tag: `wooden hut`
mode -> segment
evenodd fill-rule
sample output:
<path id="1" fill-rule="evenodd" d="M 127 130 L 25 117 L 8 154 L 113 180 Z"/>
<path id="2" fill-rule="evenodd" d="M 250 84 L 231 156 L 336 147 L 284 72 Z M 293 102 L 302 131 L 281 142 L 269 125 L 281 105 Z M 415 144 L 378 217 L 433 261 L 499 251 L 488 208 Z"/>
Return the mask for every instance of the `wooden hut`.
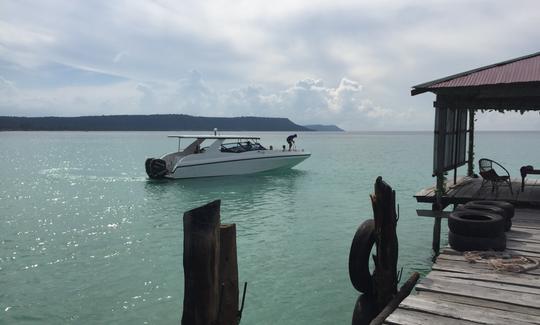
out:
<path id="1" fill-rule="evenodd" d="M 474 124 L 476 111 L 514 111 L 523 112 L 531 110 L 540 111 L 540 51 L 533 54 L 494 64 L 424 83 L 414 86 L 411 92 L 413 96 L 427 92 L 432 92 L 437 96 L 434 103 L 435 111 L 433 169 L 433 176 L 437 178 L 436 185 L 421 191 L 415 195 L 418 202 L 432 203 L 432 211 L 419 210 L 419 215 L 435 216 L 433 248 L 437 253 L 440 245 L 440 213 L 446 206 L 478 199 L 493 199 L 504 200 L 519 204 L 540 203 L 540 188 L 527 187 L 527 191 L 506 191 L 494 193 L 482 189 L 480 179 L 473 179 L 474 173 Z M 458 177 L 456 168 L 468 164 L 467 177 Z M 446 173 L 454 171 L 453 179 L 446 181 Z"/>
<path id="2" fill-rule="evenodd" d="M 419 214 L 435 217 L 433 249 L 438 254 L 441 219 L 446 214 L 442 210 L 448 205 L 480 199 L 512 201 L 516 206 L 512 229 L 506 232 L 506 250 L 499 255 L 488 252 L 460 252 L 446 247 L 437 257 L 428 275 L 422 278 L 416 286 L 415 294 L 408 297 L 384 320 L 386 324 L 540 324 L 540 221 L 540 209 L 536 206 L 540 201 L 540 186 L 525 186 L 523 192 L 518 185 L 512 193 L 508 188 L 496 193 L 482 187 L 482 179 L 474 177 L 474 115 L 477 110 L 515 111 L 540 110 L 540 52 L 530 55 L 469 71 L 415 86 L 412 91 L 413 96 L 427 91 L 436 93 L 433 176 L 437 176 L 437 184 L 416 194 L 418 202 L 432 203 L 432 210 L 419 210 Z M 514 269 L 501 269 L 502 262 L 526 261 L 531 266 Z M 455 169 L 468 163 L 467 176 L 458 177 Z M 447 181 L 444 174 L 454 169 L 454 180 Z"/>

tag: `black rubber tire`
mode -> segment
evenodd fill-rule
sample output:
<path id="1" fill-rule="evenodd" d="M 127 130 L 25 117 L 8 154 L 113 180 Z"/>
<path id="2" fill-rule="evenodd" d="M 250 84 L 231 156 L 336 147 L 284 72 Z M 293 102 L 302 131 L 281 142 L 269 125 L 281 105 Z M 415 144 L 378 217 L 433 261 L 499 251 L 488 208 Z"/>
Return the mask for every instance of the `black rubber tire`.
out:
<path id="1" fill-rule="evenodd" d="M 499 207 L 505 210 L 506 212 L 507 217 L 511 218 L 510 219 L 514 217 L 515 212 L 515 208 L 514 207 L 511 203 L 504 201 L 498 201 L 482 200 L 479 200 L 475 201 L 470 201 L 465 205 L 472 204 L 491 205 Z"/>
<path id="2" fill-rule="evenodd" d="M 510 231 L 512 226 L 512 220 L 509 218 L 505 220 L 505 232 Z"/>
<path id="3" fill-rule="evenodd" d="M 476 204 L 467 204 L 459 207 L 462 210 L 476 210 L 481 211 L 488 212 L 500 215 L 504 218 L 506 219 L 510 219 L 507 214 L 507 211 L 503 209 L 500 207 L 492 205 Z"/>
<path id="4" fill-rule="evenodd" d="M 501 233 L 504 233 L 505 225 L 505 218 L 497 214 L 476 210 L 470 210 L 467 209 L 463 210 L 455 211 L 449 214 L 448 221 L 448 226 L 451 232 L 464 236 L 475 237 L 486 237 L 491 238 L 500 236 Z"/>
<path id="5" fill-rule="evenodd" d="M 449 231 L 448 236 L 449 243 L 451 247 L 455 250 L 463 252 L 464 251 L 485 251 L 490 250 L 501 251 L 506 248 L 506 237 L 505 233 L 501 233 L 498 237 L 477 237 L 465 236 L 453 233 L 452 231 Z"/>
<path id="6" fill-rule="evenodd" d="M 377 316 L 377 311 L 375 303 L 375 298 L 372 296 L 367 294 L 363 294 L 359 296 L 356 302 L 352 318 L 352 325 L 369 325 L 371 321 Z"/>
<path id="7" fill-rule="evenodd" d="M 349 257 L 349 274 L 351 282 L 354 288 L 360 292 L 370 294 L 373 292 L 373 283 L 372 276 L 369 270 L 369 264 L 372 248 L 375 243 L 375 226 L 373 218 L 363 222 L 359 227 L 356 232 L 352 242 Z"/>
<path id="8" fill-rule="evenodd" d="M 504 218 L 504 231 L 509 231 L 512 225 L 511 218 L 507 216 L 508 211 L 503 209 L 503 208 L 493 205 L 473 204 L 467 204 L 465 205 L 459 205 L 457 209 L 455 210 L 476 210 L 481 211 L 488 212 L 500 215 Z"/>

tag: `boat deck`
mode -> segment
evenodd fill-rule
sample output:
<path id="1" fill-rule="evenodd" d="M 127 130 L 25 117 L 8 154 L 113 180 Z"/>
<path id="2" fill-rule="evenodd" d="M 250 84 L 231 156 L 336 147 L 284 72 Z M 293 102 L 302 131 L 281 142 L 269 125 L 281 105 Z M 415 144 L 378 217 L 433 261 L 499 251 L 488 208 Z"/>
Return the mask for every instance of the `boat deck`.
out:
<path id="1" fill-rule="evenodd" d="M 497 272 L 485 263 L 468 263 L 461 253 L 446 247 L 438 257 L 430 273 L 419 281 L 415 288 L 417 293 L 408 296 L 386 320 L 384 324 L 540 324 L 540 269 L 538 268 L 522 273 Z M 540 209 L 516 209 L 512 230 L 507 233 L 507 253 L 540 259 Z"/>
<path id="2" fill-rule="evenodd" d="M 452 181 L 447 181 L 446 186 L 447 190 L 443 197 L 443 201 L 449 204 L 459 204 L 466 203 L 473 200 L 502 200 L 510 202 L 518 206 L 535 205 L 540 205 L 540 179 L 528 178 L 525 183 L 524 191 L 521 191 L 521 179 L 516 178 L 512 179 L 512 193 L 509 186 L 500 186 L 498 191 L 492 192 L 491 185 L 489 184 L 482 185 L 483 180 L 480 178 L 458 177 L 456 183 Z M 419 203 L 435 203 L 435 186 L 430 187 L 422 190 L 414 195 Z"/>

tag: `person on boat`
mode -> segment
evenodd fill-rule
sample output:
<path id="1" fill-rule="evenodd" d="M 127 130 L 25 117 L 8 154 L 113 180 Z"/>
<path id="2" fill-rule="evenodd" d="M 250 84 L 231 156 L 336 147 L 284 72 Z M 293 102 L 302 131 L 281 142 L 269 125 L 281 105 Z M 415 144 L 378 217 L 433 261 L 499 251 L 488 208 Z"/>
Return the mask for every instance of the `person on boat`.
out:
<path id="1" fill-rule="evenodd" d="M 292 146 L 295 142 L 294 140 L 297 136 L 297 134 L 293 134 L 293 135 L 288 136 L 286 140 L 289 146 L 289 149 L 287 150 L 291 151 Z"/>

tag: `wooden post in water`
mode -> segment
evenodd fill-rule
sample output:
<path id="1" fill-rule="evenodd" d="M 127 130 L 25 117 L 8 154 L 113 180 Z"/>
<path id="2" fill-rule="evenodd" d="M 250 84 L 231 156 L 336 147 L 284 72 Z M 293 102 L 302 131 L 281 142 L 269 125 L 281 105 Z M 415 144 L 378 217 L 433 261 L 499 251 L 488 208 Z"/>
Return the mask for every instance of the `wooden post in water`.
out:
<path id="1" fill-rule="evenodd" d="M 398 281 L 397 276 L 398 242 L 396 231 L 398 217 L 396 213 L 395 198 L 395 191 L 379 176 L 376 180 L 374 188 L 374 192 L 371 196 L 372 205 L 374 214 L 376 243 L 377 249 L 374 258 L 375 264 L 375 268 L 373 276 L 374 286 L 374 294 L 378 311 L 382 310 L 392 299 L 397 291 L 397 285 Z"/>
<path id="2" fill-rule="evenodd" d="M 220 228 L 220 249 L 219 272 L 220 294 L 219 314 L 218 316 L 219 324 L 228 325 L 236 325 L 239 321 L 238 317 L 239 303 L 238 272 L 237 257 L 236 234 L 236 228 L 235 224 L 222 224 Z"/>
<path id="3" fill-rule="evenodd" d="M 211 325 L 216 323 L 218 315 L 220 287 L 219 283 L 220 237 L 220 200 L 216 200 L 201 207 L 188 211 L 184 215 L 184 252 L 183 261 L 185 281 L 182 325 Z"/>

